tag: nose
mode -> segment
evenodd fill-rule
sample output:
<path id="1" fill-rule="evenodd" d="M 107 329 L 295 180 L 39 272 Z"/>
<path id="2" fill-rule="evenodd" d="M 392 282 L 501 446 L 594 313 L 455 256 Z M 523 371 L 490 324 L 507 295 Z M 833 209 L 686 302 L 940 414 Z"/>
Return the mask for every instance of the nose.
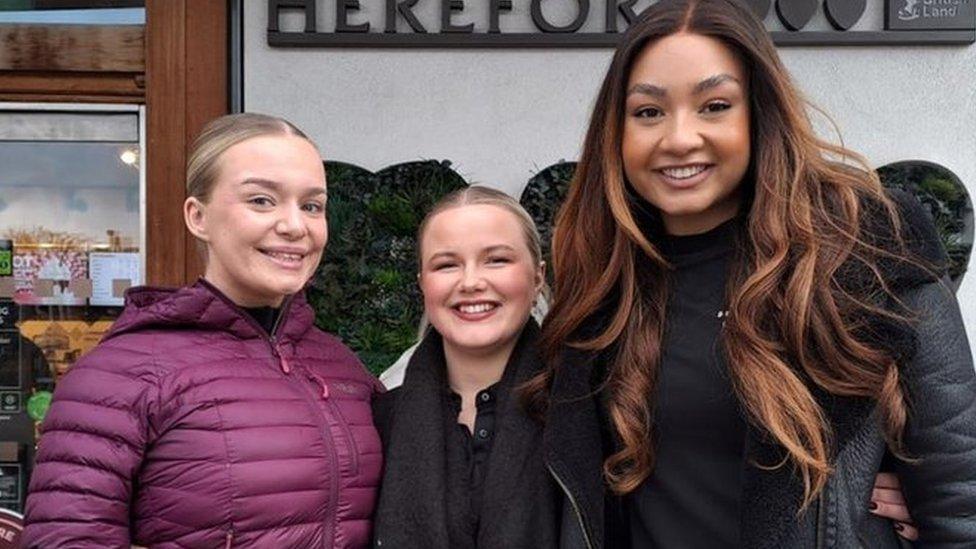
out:
<path id="1" fill-rule="evenodd" d="M 665 150 L 675 156 L 683 156 L 702 146 L 704 142 L 699 121 L 693 113 L 687 113 L 678 111 L 668 120 L 661 146 Z"/>
<path id="2" fill-rule="evenodd" d="M 486 282 L 480 271 L 477 267 L 470 266 L 466 266 L 463 271 L 459 289 L 463 292 L 475 292 L 484 290 L 486 286 Z"/>
<path id="3" fill-rule="evenodd" d="M 275 227 L 276 232 L 281 235 L 289 238 L 296 239 L 303 237 L 306 233 L 307 229 L 303 215 L 303 213 L 298 205 L 287 205 L 281 208 Z"/>

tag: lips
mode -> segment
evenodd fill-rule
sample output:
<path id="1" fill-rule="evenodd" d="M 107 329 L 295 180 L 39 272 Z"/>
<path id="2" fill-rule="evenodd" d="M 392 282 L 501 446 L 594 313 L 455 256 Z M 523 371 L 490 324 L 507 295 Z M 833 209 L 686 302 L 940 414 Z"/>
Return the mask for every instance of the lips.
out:
<path id="1" fill-rule="evenodd" d="M 280 265 L 289 268 L 296 268 L 300 266 L 307 254 L 306 253 L 294 250 L 268 249 L 258 249 L 261 253 L 270 258 Z"/>
<path id="2" fill-rule="evenodd" d="M 685 166 L 664 168 L 657 170 L 665 175 L 674 179 L 688 179 L 703 172 L 711 166 L 707 164 L 695 164 Z"/>
<path id="3" fill-rule="evenodd" d="M 496 301 L 477 301 L 475 302 L 464 302 L 455 304 L 451 307 L 455 314 L 465 320 L 475 321 L 489 317 L 502 305 Z"/>
<path id="4" fill-rule="evenodd" d="M 678 166 L 670 166 L 656 169 L 655 172 L 659 174 L 668 186 L 678 189 L 686 189 L 694 187 L 706 179 L 712 171 L 713 164 L 698 163 Z"/>

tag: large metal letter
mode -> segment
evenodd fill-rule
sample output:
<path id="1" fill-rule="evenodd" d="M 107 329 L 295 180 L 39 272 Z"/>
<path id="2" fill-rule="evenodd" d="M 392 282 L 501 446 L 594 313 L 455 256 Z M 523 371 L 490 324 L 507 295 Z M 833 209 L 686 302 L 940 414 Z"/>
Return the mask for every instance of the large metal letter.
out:
<path id="1" fill-rule="evenodd" d="M 452 13 L 456 11 L 460 12 L 464 10 L 464 5 L 463 0 L 441 0 L 441 33 L 471 33 L 474 28 L 474 24 L 470 23 L 466 25 L 456 25 L 451 22 Z"/>
<path id="2" fill-rule="evenodd" d="M 305 32 L 316 32 L 316 0 L 269 0 L 268 5 L 268 26 L 267 30 L 270 32 L 279 32 L 279 11 L 283 8 L 303 8 L 305 13 Z"/>
<path id="3" fill-rule="evenodd" d="M 543 14 L 541 7 L 542 0 L 532 0 L 531 5 L 531 14 L 534 24 L 542 31 L 546 33 L 571 33 L 575 32 L 581 28 L 588 17 L 590 4 L 589 0 L 576 0 L 578 8 L 578 14 L 575 20 L 563 27 L 553 25 L 546 20 Z"/>
<path id="4" fill-rule="evenodd" d="M 369 32 L 370 24 L 368 22 L 357 24 L 348 24 L 348 11 L 359 11 L 361 7 L 358 0 L 337 0 L 336 5 L 336 23 L 335 32 L 340 33 L 363 32 Z"/>
<path id="5" fill-rule="evenodd" d="M 617 16 L 618 12 L 623 16 L 628 25 L 636 19 L 638 14 L 633 11 L 633 7 L 639 0 L 607 0 L 606 9 L 606 24 L 605 28 L 608 33 L 618 31 L 617 24 Z"/>
<path id="6" fill-rule="evenodd" d="M 500 33 L 499 16 L 501 10 L 510 11 L 512 10 L 512 4 L 511 0 L 490 0 L 489 7 L 489 33 Z"/>
<path id="7" fill-rule="evenodd" d="M 385 33 L 396 33 L 397 12 L 403 17 L 414 32 L 419 33 L 426 33 L 427 31 L 413 13 L 412 8 L 417 4 L 419 0 L 387 0 L 386 9 L 386 18 Z"/>

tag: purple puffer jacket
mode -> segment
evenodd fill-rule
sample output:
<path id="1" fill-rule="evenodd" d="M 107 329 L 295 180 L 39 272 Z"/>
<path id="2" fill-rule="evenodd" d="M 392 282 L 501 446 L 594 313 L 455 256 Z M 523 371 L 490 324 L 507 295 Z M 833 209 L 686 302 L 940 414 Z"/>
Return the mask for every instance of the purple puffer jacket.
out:
<path id="1" fill-rule="evenodd" d="M 366 546 L 370 537 L 370 522 L 382 465 L 380 441 L 371 421 L 370 400 L 381 387 L 343 344 L 313 326 L 313 313 L 300 294 L 284 305 L 281 320 L 271 337 L 249 316 L 203 280 L 192 287 L 173 290 L 142 288 L 128 292 L 126 309 L 102 342 L 74 366 L 58 386 L 45 422 L 27 502 L 24 547 L 128 548 L 130 543 L 157 548 L 198 547 L 318 548 Z"/>

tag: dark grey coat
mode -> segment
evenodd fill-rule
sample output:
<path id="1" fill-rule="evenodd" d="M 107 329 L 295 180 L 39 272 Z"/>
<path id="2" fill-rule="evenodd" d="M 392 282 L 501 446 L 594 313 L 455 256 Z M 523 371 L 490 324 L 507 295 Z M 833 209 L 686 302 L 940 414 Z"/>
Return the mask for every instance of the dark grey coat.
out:
<path id="1" fill-rule="evenodd" d="M 958 306 L 946 283 L 931 280 L 904 285 L 899 294 L 919 317 L 912 334 L 883 328 L 876 330 L 901 357 L 901 380 L 910 400 L 910 414 L 904 437 L 907 450 L 919 460 L 913 463 L 890 460 L 901 480 L 908 505 L 920 532 L 916 547 L 976 548 L 976 375 Z M 795 548 L 895 548 L 901 544 L 889 521 L 868 513 L 868 504 L 875 479 L 887 451 L 873 404 L 861 399 L 817 395 L 834 430 L 837 453 L 834 472 L 820 498 L 803 513 L 798 515 L 804 487 L 789 466 L 767 471 L 749 464 L 777 462 L 783 451 L 764 441 L 761 429 L 750 427 L 745 445 L 751 459 L 746 463 L 741 522 L 743 546 L 750 549 Z M 556 368 L 544 436 L 545 457 L 548 468 L 564 491 L 562 546 L 566 548 L 629 547 L 628 533 L 621 501 L 607 494 L 601 476 L 603 458 L 615 447 L 599 395 L 593 389 L 604 375 L 605 362 L 598 357 L 567 349 Z M 920 256 L 934 258 L 940 247 L 929 222 L 918 206 L 895 196 L 902 205 L 904 222 L 912 228 Z M 917 276 L 894 266 L 890 278 L 911 281 Z"/>

